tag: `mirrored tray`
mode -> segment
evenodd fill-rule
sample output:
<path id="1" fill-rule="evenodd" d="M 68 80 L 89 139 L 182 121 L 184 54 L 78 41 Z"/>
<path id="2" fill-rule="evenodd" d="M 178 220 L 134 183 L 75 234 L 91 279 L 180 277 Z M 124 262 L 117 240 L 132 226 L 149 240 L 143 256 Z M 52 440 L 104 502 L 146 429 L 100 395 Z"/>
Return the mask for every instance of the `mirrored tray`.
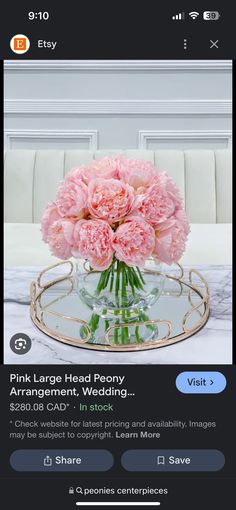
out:
<path id="1" fill-rule="evenodd" d="M 207 322 L 209 315 L 209 290 L 207 282 L 197 270 L 190 269 L 186 278 L 180 265 L 177 265 L 177 273 L 171 269 L 171 274 L 164 274 L 164 288 L 159 300 L 151 308 L 144 311 L 136 318 L 124 323 L 112 320 L 108 320 L 98 317 L 96 332 L 92 333 L 89 323 L 91 319 L 92 312 L 80 299 L 77 292 L 74 274 L 74 267 L 72 261 L 66 261 L 51 266 L 40 273 L 37 282 L 31 282 L 31 304 L 30 311 L 33 322 L 42 332 L 59 341 L 70 345 L 87 349 L 122 352 L 159 348 L 187 339 L 201 329 Z M 116 328 L 121 332 L 122 328 L 128 328 L 128 341 L 124 346 L 120 341 L 114 342 Z M 53 270 L 58 267 L 62 270 L 60 277 L 50 276 Z"/>

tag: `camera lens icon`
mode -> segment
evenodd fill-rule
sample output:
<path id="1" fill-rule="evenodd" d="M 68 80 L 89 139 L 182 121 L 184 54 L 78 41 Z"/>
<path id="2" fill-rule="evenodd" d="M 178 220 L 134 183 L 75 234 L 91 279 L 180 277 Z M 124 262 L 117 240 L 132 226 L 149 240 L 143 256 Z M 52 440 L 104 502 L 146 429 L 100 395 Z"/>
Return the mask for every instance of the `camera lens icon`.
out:
<path id="1" fill-rule="evenodd" d="M 21 338 L 16 340 L 15 341 L 15 349 L 17 350 L 21 350 L 26 348 L 26 340 Z"/>
<path id="2" fill-rule="evenodd" d="M 32 342 L 29 336 L 23 333 L 16 333 L 10 340 L 10 347 L 12 351 L 16 354 L 20 355 L 25 354 L 31 349 L 32 343 Z"/>

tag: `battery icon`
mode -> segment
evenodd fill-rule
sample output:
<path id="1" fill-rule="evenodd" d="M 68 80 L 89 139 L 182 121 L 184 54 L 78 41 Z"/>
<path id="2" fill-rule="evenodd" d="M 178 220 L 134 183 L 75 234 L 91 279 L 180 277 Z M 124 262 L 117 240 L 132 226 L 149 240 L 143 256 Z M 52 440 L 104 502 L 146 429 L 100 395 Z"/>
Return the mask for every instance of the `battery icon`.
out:
<path id="1" fill-rule="evenodd" d="M 220 17 L 220 13 L 217 11 L 204 11 L 203 15 L 203 19 L 205 20 L 209 20 L 214 21 L 219 19 Z"/>

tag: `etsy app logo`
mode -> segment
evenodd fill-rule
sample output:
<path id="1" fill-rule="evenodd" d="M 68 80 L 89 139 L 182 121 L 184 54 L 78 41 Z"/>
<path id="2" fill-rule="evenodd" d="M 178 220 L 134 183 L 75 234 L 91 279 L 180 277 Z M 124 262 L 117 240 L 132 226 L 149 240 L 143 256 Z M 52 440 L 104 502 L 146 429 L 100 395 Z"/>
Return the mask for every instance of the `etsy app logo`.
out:
<path id="1" fill-rule="evenodd" d="M 30 42 L 27 36 L 26 36 L 22 34 L 18 34 L 14 36 L 13 36 L 10 42 L 10 45 L 11 49 L 14 53 L 21 54 L 25 53 L 29 50 L 30 46 Z"/>

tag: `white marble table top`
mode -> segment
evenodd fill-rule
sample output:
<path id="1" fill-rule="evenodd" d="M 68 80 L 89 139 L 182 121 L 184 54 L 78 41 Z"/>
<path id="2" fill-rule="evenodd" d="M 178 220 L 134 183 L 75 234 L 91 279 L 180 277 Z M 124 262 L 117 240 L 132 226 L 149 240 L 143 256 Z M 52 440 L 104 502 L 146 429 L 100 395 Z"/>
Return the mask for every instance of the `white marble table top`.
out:
<path id="1" fill-rule="evenodd" d="M 209 284 L 211 296 L 211 308 L 210 317 L 205 327 L 196 334 L 188 339 L 170 346 L 148 351 L 120 353 L 92 351 L 66 345 L 50 338 L 37 329 L 30 319 L 29 308 L 29 289 L 31 281 L 36 280 L 41 267 L 13 267 L 5 269 L 5 313 L 4 358 L 5 364 L 181 364 L 231 364 L 232 360 L 231 277 L 231 266 L 227 265 L 195 266 L 203 275 Z M 20 332 L 29 335 L 32 340 L 32 349 L 26 354 L 20 356 L 12 352 L 9 346 L 9 341 L 13 335 Z"/>

